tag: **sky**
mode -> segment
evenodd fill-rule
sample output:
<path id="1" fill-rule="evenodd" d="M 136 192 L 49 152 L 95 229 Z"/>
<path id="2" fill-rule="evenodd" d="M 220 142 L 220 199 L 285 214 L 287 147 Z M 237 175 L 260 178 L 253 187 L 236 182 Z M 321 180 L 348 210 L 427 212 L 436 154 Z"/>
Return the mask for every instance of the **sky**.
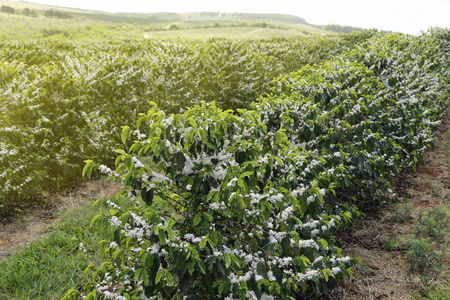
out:
<path id="1" fill-rule="evenodd" d="M 113 12 L 141 12 L 145 13 L 162 12 L 228 12 L 257 13 L 278 13 L 295 15 L 303 18 L 309 23 L 317 25 L 336 24 L 365 28 L 369 29 L 373 28 L 390 31 L 407 33 L 417 35 L 431 27 L 450 27 L 450 0 L 278 0 L 274 1 L 262 0 L 137 0 L 30 0 L 30 2 L 75 8 Z"/>

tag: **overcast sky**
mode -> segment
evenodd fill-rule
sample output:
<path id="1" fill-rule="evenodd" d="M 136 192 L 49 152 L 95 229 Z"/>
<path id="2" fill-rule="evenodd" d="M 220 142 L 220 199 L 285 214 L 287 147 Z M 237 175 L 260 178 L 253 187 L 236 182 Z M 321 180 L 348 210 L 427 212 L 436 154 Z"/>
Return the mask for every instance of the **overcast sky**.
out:
<path id="1" fill-rule="evenodd" d="M 199 12 L 204 11 L 227 12 L 262 13 L 281 13 L 294 15 L 304 18 L 309 23 L 320 25 L 333 24 L 346 25 L 365 28 L 374 28 L 395 31 L 412 34 L 419 34 L 421 30 L 426 31 L 430 26 L 450 27 L 450 0 L 277 0 L 273 1 L 261 0 L 124 0 L 120 1 L 112 0 L 33 0 L 28 2 L 111 12 L 143 12 L 147 13 L 158 12 Z"/>

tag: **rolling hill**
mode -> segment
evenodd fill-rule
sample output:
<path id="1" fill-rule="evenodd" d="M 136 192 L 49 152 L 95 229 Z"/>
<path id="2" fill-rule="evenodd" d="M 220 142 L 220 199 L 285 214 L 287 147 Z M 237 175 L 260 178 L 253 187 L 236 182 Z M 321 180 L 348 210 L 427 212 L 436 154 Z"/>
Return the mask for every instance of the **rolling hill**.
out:
<path id="1" fill-rule="evenodd" d="M 18 2 L 0 1 L 0 25 L 2 29 L 0 33 L 0 39 L 10 40 L 49 39 L 91 40 L 100 39 L 135 38 L 163 38 L 206 39 L 220 37 L 225 37 L 241 39 L 256 38 L 301 36 L 333 34 L 308 23 L 302 18 L 296 16 L 281 14 L 220 13 L 216 12 L 202 12 L 180 13 L 161 12 L 157 13 L 111 13 L 45 5 L 26 2 Z"/>

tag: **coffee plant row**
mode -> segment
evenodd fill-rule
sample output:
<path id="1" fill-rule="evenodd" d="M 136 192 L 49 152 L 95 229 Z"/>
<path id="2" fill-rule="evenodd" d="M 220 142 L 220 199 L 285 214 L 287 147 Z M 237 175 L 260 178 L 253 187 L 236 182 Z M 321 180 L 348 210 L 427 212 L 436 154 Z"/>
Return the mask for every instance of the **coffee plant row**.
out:
<path id="1" fill-rule="evenodd" d="M 64 185 L 80 178 L 84 159 L 94 159 L 112 166 L 114 161 L 114 149 L 120 147 L 120 127 L 129 124 L 135 124 L 141 112 L 145 112 L 151 107 L 149 102 L 153 101 L 166 112 L 179 112 L 202 101 L 209 102 L 214 101 L 224 109 L 248 108 L 250 103 L 260 95 L 270 93 L 273 78 L 299 69 L 304 65 L 322 61 L 347 49 L 377 33 L 373 32 L 364 32 L 358 34 L 337 37 L 277 39 L 250 41 L 213 40 L 206 42 L 199 41 L 129 40 L 105 42 L 0 42 L 0 179 L 0 205 L 14 207 L 20 201 L 40 195 L 41 189 Z"/>
<path id="2" fill-rule="evenodd" d="M 389 181 L 403 169 L 415 167 L 433 141 L 432 129 L 440 120 L 448 101 L 450 73 L 450 30 L 434 29 L 417 37 L 393 34 L 371 39 L 365 44 L 332 59 L 300 70 L 274 80 L 273 94 L 263 96 L 251 104 L 251 108 L 234 111 L 220 109 L 213 103 L 194 107 L 179 114 L 166 114 L 154 104 L 137 122 L 136 127 L 123 126 L 121 138 L 128 150 L 118 150 L 115 170 L 88 160 L 83 173 L 88 176 L 95 169 L 99 169 L 113 179 L 123 181 L 124 189 L 114 200 L 103 201 L 107 209 L 91 222 L 100 230 L 114 230 L 114 240 L 101 242 L 101 249 L 109 258 L 100 267 L 90 266 L 94 271 L 93 280 L 80 291 L 70 290 L 65 298 L 111 299 L 298 299 L 309 293 L 319 294 L 330 292 L 342 279 L 352 276 L 352 266 L 359 260 L 342 255 L 333 232 L 351 221 L 358 212 L 357 206 L 377 206 L 390 196 Z"/>

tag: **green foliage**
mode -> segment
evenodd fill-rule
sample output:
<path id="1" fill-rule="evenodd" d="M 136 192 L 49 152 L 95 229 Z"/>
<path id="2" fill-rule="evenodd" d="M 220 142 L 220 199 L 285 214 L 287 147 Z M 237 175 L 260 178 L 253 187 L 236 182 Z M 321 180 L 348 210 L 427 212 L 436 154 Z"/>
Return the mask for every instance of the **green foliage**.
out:
<path id="1" fill-rule="evenodd" d="M 408 250 L 406 256 L 411 268 L 411 272 L 417 273 L 415 272 L 423 273 L 431 269 L 433 271 L 438 273 L 441 272 L 440 267 L 444 252 L 436 252 L 434 248 L 434 244 L 427 238 L 418 238 L 412 237 L 406 244 Z"/>
<path id="2" fill-rule="evenodd" d="M 4 13 L 13 14 L 15 13 L 15 9 L 13 7 L 2 5 L 0 9 L 0 11 Z"/>
<path id="3" fill-rule="evenodd" d="M 421 278 L 421 279 L 423 286 L 423 287 L 421 291 L 423 296 L 413 295 L 414 299 L 419 299 L 423 300 L 427 299 L 438 300 L 445 300 L 450 299 L 450 283 L 448 280 L 446 283 L 440 284 L 436 284 L 430 281 L 428 277 Z"/>
<path id="4" fill-rule="evenodd" d="M 344 278 L 351 276 L 351 266 L 358 261 L 341 255 L 341 250 L 334 245 L 333 230 L 352 221 L 353 202 L 374 207 L 383 203 L 390 179 L 406 167 L 414 167 L 433 141 L 431 128 L 436 124 L 446 105 L 448 93 L 448 31 L 436 30 L 420 37 L 393 35 L 374 38 L 363 47 L 358 47 L 331 60 L 314 65 L 274 80 L 272 92 L 251 105 L 251 110 L 224 111 L 213 104 L 196 106 L 181 113 L 168 115 L 155 105 L 136 122 L 137 134 L 129 127 L 123 125 L 121 139 L 127 150 L 118 150 L 115 171 L 91 161 L 86 164 L 86 174 L 96 168 L 124 183 L 124 189 L 118 197 L 130 199 L 132 207 L 122 207 L 116 203 L 108 203 L 108 213 L 101 214 L 94 220 L 107 220 L 116 232 L 108 250 L 109 258 L 95 273 L 92 281 L 78 296 L 108 298 L 120 295 L 127 298 L 146 296 L 166 299 L 197 298 L 285 299 L 301 297 L 303 293 L 326 294 Z M 421 271 L 429 267 L 438 268 L 441 254 L 437 254 L 427 239 L 412 239 L 408 244 L 408 255 L 413 271 Z M 141 158 L 151 159 L 156 165 L 156 170 L 142 163 Z M 111 292 L 111 286 L 121 289 Z M 159 207 L 172 207 L 165 211 Z"/>
<path id="5" fill-rule="evenodd" d="M 25 16 L 34 17 L 38 17 L 38 14 L 36 10 L 34 9 L 25 8 L 24 10 L 23 8 L 23 13 Z"/>
<path id="6" fill-rule="evenodd" d="M 387 251 L 392 251 L 396 250 L 399 243 L 395 240 L 391 238 L 388 238 L 390 239 L 386 240 L 383 246 L 383 249 Z"/>
<path id="7" fill-rule="evenodd" d="M 351 33 L 357 31 L 362 31 L 365 29 L 356 27 L 348 26 L 344 26 L 336 24 L 329 24 L 324 27 L 324 30 L 331 31 L 339 33 Z"/>
<path id="8" fill-rule="evenodd" d="M 129 40 L 105 43 L 44 41 L 38 42 L 0 43 L 0 92 L 0 119 L 3 126 L 0 130 L 0 201 L 11 209 L 19 199 L 39 198 L 39 189 L 57 187 L 76 182 L 80 175 L 83 162 L 88 159 L 95 159 L 100 163 L 112 165 L 115 157 L 114 149 L 121 146 L 119 128 L 127 124 L 135 124 L 140 117 L 139 112 L 148 110 L 151 106 L 148 101 L 153 101 L 166 111 L 177 112 L 202 101 L 214 101 L 223 108 L 237 109 L 246 107 L 259 95 L 271 92 L 271 79 L 315 61 L 325 59 L 334 53 L 341 52 L 354 43 L 338 38 L 314 38 L 310 39 L 272 39 L 261 41 L 248 41 L 212 40 L 207 42 L 155 41 L 137 41 Z M 64 33 L 44 29 L 43 34 L 50 35 L 55 38 Z"/>
<path id="9" fill-rule="evenodd" d="M 412 203 L 410 202 L 409 202 L 405 204 L 406 205 L 401 204 L 397 206 L 394 212 L 394 217 L 395 221 L 400 222 L 404 222 L 409 219 L 411 218 L 412 207 Z"/>
<path id="10" fill-rule="evenodd" d="M 448 233 L 448 221 L 449 219 L 445 210 L 443 206 L 435 206 L 437 207 L 429 211 L 427 216 L 421 216 L 418 222 L 416 230 L 416 234 L 420 237 L 430 237 L 434 240 L 442 243 L 446 240 Z"/>
<path id="11" fill-rule="evenodd" d="M 54 10 L 53 9 L 45 11 L 45 17 L 48 18 L 66 19 L 68 19 L 72 18 L 72 15 L 70 13 L 62 11 Z"/>

